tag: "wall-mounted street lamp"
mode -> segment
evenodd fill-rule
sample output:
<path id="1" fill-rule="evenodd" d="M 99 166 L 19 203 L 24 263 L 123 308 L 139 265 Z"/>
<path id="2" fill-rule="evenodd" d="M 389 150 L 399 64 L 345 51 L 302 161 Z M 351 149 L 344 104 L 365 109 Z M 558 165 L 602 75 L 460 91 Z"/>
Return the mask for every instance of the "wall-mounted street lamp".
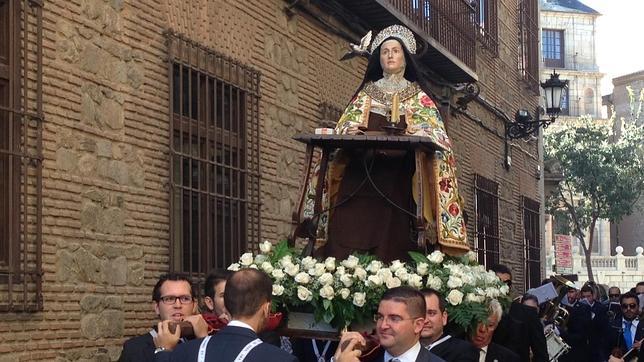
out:
<path id="1" fill-rule="evenodd" d="M 505 130 L 505 134 L 506 140 L 518 139 L 523 138 L 527 138 L 534 134 L 540 127 L 545 128 L 555 121 L 561 111 L 561 104 L 563 91 L 568 85 L 568 80 L 559 80 L 559 75 L 554 70 L 549 79 L 540 84 L 544 91 L 545 105 L 545 114 L 549 117 L 545 119 L 540 119 L 544 113 L 544 109 L 538 105 L 534 119 L 528 110 L 522 109 L 518 110 L 515 115 L 515 121 L 506 123 Z"/>

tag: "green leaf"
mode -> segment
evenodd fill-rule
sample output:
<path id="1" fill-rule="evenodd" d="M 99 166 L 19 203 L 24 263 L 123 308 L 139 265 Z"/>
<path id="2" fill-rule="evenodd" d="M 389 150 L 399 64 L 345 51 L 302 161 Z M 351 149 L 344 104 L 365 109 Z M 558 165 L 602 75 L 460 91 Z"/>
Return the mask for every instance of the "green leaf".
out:
<path id="1" fill-rule="evenodd" d="M 323 300 L 323 305 L 325 310 L 328 310 L 332 308 L 332 302 L 330 300 L 326 299 Z"/>
<path id="2" fill-rule="evenodd" d="M 409 251 L 408 253 L 413 261 L 417 264 L 422 263 L 428 263 L 428 259 L 427 259 L 426 255 L 423 254 L 418 252 L 413 251 Z"/>

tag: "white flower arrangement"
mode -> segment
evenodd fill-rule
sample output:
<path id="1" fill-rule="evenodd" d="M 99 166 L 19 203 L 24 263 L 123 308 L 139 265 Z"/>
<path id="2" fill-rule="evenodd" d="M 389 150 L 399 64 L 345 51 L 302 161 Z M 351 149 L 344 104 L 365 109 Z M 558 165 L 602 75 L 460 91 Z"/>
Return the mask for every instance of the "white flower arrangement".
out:
<path id="1" fill-rule="evenodd" d="M 255 268 L 265 271 L 273 281 L 273 299 L 274 309 L 285 311 L 303 309 L 311 310 L 318 321 L 322 320 L 340 329 L 354 322 L 363 323 L 371 320 L 384 290 L 400 286 L 408 286 L 419 289 L 429 287 L 439 291 L 445 298 L 450 320 L 465 329 L 474 328 L 478 322 L 487 319 L 487 305 L 492 298 L 506 301 L 509 288 L 499 280 L 493 272 L 488 272 L 475 262 L 477 254 L 470 252 L 460 257 L 451 257 L 436 250 L 428 255 L 411 252 L 411 262 L 396 260 L 388 264 L 382 262 L 369 255 L 352 255 L 342 261 L 331 257 L 321 260 L 310 257 L 300 258 L 295 249 L 288 247 L 285 241 L 274 245 L 265 240 L 260 245 L 260 254 L 244 253 L 238 262 L 230 265 L 228 269 Z"/>

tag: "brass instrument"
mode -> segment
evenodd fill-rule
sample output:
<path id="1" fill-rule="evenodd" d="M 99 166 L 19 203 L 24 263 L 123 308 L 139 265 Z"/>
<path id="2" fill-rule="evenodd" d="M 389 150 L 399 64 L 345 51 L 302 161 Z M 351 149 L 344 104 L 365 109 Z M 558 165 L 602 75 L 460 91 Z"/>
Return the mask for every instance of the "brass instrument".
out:
<path id="1" fill-rule="evenodd" d="M 565 327 L 570 314 L 565 308 L 561 306 L 561 301 L 566 294 L 569 288 L 574 288 L 574 284 L 570 281 L 558 275 L 554 275 L 550 277 L 557 291 L 558 297 L 547 302 L 543 310 L 541 318 L 546 325 L 551 323 L 559 327 Z"/>

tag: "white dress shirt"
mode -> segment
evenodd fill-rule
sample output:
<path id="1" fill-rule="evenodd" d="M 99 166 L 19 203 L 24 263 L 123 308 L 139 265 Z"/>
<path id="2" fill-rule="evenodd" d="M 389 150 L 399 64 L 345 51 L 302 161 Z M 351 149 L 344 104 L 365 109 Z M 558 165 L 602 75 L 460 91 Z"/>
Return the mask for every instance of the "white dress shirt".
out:
<path id="1" fill-rule="evenodd" d="M 486 358 L 487 350 L 488 350 L 488 346 L 483 346 L 485 347 L 480 348 L 479 358 L 479 362 L 485 362 Z"/>
<path id="2" fill-rule="evenodd" d="M 243 322 L 236 320 L 232 320 L 226 325 L 228 326 L 232 326 L 244 328 L 249 329 L 255 332 L 253 328 L 249 325 Z"/>
<path id="3" fill-rule="evenodd" d="M 385 350 L 384 357 L 384 362 L 388 362 L 393 358 L 398 360 L 400 362 L 415 362 L 420 352 L 421 346 L 418 341 L 414 346 L 402 354 L 398 356 L 392 356 L 389 352 Z"/>

